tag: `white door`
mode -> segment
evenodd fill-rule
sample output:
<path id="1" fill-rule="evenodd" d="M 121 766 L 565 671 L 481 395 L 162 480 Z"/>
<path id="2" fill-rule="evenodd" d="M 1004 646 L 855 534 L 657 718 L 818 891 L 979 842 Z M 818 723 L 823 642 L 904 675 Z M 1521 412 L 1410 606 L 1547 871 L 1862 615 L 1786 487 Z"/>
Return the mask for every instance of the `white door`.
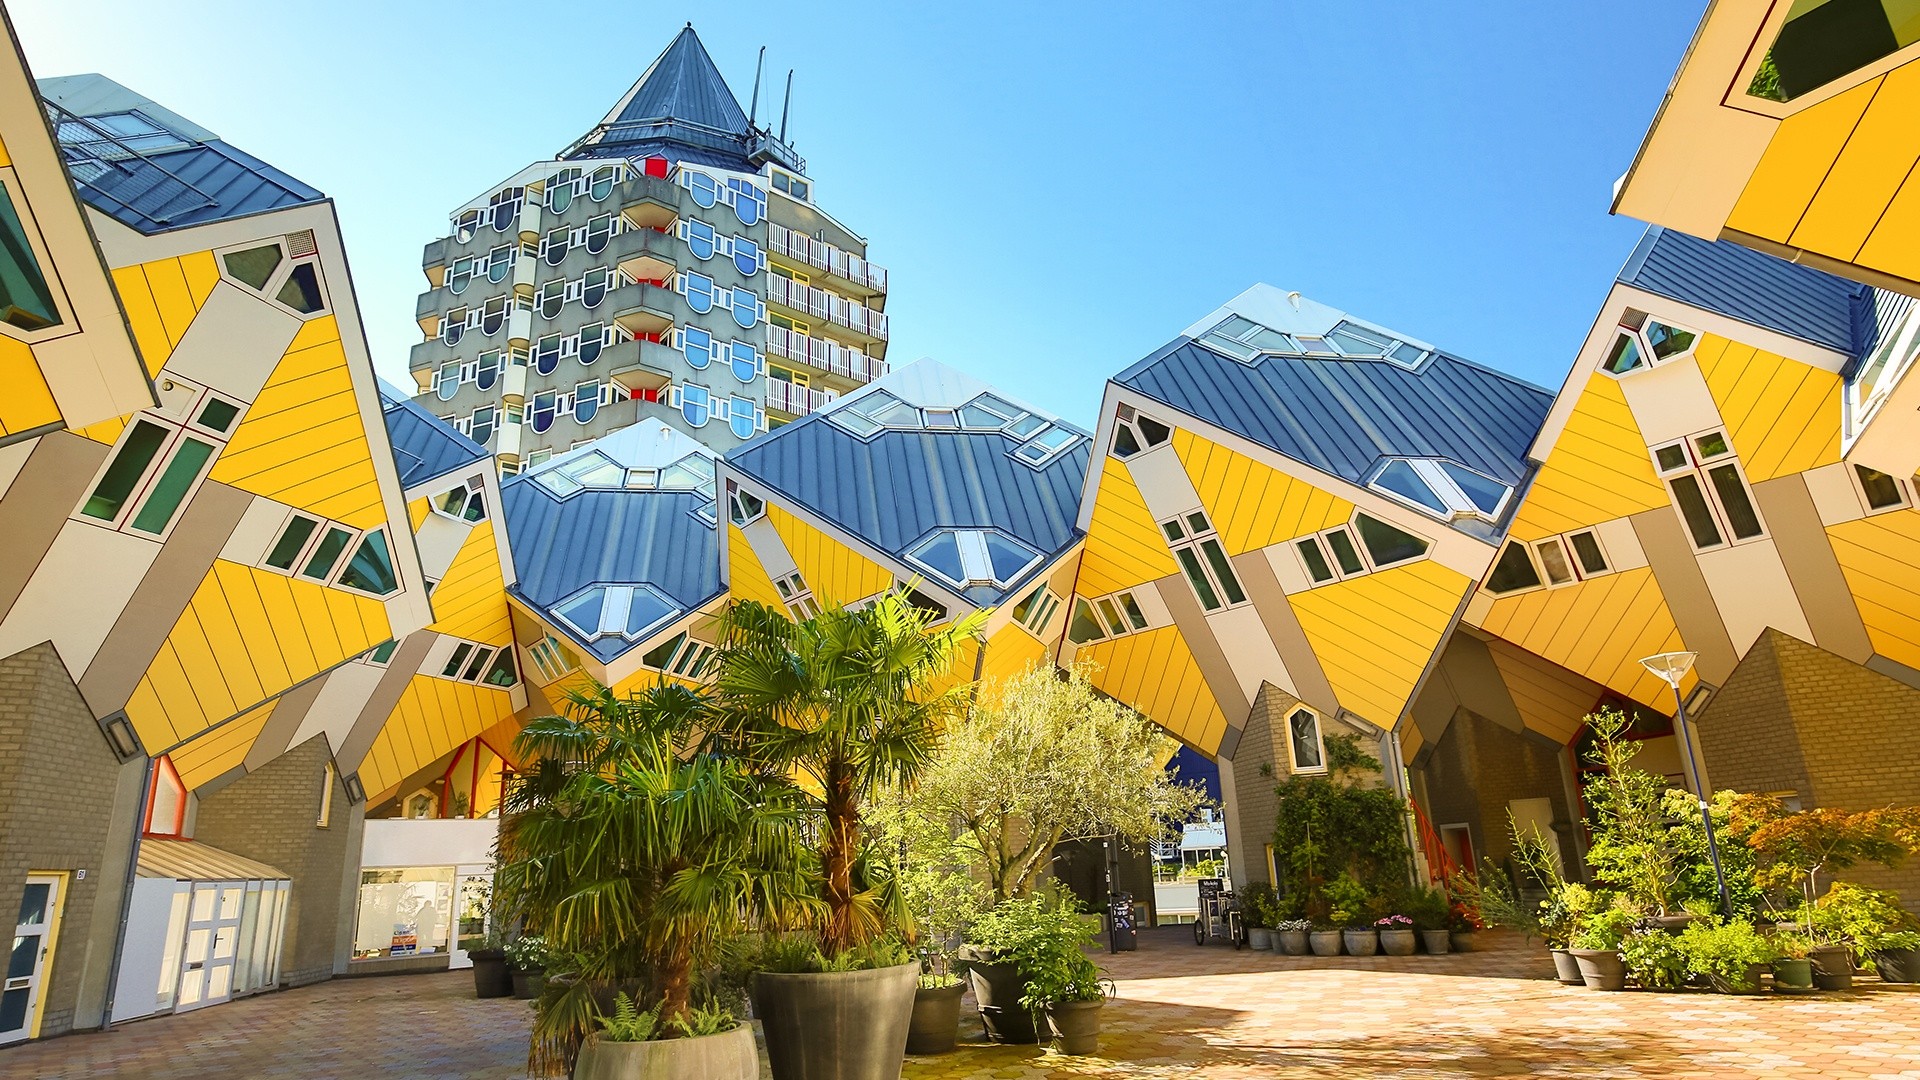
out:
<path id="1" fill-rule="evenodd" d="M 30 875 L 27 880 L 3 983 L 0 987 L 0 1045 L 28 1039 L 46 974 L 46 960 L 52 945 L 51 931 L 60 898 L 58 892 L 62 879 L 54 876 Z"/>
<path id="2" fill-rule="evenodd" d="M 228 1000 L 234 989 L 235 965 L 246 891 L 244 882 L 194 882 L 183 954 L 182 967 L 175 1007 L 176 1012 L 189 1011 Z"/>

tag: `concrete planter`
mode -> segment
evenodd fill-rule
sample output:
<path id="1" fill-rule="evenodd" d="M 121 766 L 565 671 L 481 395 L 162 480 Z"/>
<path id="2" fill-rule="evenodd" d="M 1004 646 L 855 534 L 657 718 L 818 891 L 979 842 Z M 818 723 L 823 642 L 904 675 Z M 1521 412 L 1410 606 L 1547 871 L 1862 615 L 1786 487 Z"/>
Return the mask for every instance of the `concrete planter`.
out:
<path id="1" fill-rule="evenodd" d="M 1762 964 L 1754 964 L 1748 966 L 1742 976 L 1737 979 L 1730 979 L 1717 975 L 1709 976 L 1709 981 L 1716 992 L 1724 994 L 1743 995 L 1759 994 L 1762 989 L 1762 977 L 1768 968 Z"/>
<path id="2" fill-rule="evenodd" d="M 1416 946 L 1416 939 L 1414 931 L 1410 929 L 1383 929 L 1378 931 L 1380 948 L 1383 953 L 1390 956 L 1408 956 L 1414 953 Z"/>
<path id="3" fill-rule="evenodd" d="M 1624 990 L 1627 972 L 1621 954 L 1615 950 L 1597 950 L 1573 949 L 1568 951 L 1575 961 L 1584 983 L 1590 989 L 1610 991 Z"/>
<path id="4" fill-rule="evenodd" d="M 1579 966 L 1568 949 L 1552 949 L 1551 954 L 1555 968 L 1557 981 L 1562 984 L 1575 986 L 1584 985 L 1584 979 Z"/>
<path id="5" fill-rule="evenodd" d="M 543 968 L 524 971 L 515 968 L 511 973 L 511 985 L 513 997 L 524 1000 L 531 1000 L 539 997 L 545 983 L 545 972 Z"/>
<path id="6" fill-rule="evenodd" d="M 504 951 L 499 949 L 470 950 L 476 997 L 481 998 L 495 998 L 511 996 L 513 990 L 511 972 L 506 961 Z"/>
<path id="7" fill-rule="evenodd" d="M 1475 952 L 1477 948 L 1475 933 L 1471 931 L 1457 932 L 1450 932 L 1450 944 L 1453 952 Z"/>
<path id="8" fill-rule="evenodd" d="M 760 972 L 755 976 L 752 996 L 755 1015 L 761 1020 L 773 1080 L 897 1080 L 901 1072 L 919 974 L 917 961 L 888 968 L 845 972 L 791 973 Z"/>
<path id="9" fill-rule="evenodd" d="M 1248 932 L 1249 944 L 1252 949 L 1259 951 L 1270 951 L 1272 947 L 1272 932 L 1269 928 L 1259 927 L 1249 927 Z"/>
<path id="10" fill-rule="evenodd" d="M 600 1038 L 590 1039 L 582 1048 L 572 1075 L 574 1080 L 758 1080 L 759 1064 L 751 1025 L 742 1024 L 729 1031 L 707 1037 L 635 1042 L 613 1042 Z"/>
<path id="11" fill-rule="evenodd" d="M 1810 993 L 1815 990 L 1811 961 L 1804 959 L 1783 959 L 1772 962 L 1773 990 L 1782 993 Z"/>
<path id="12" fill-rule="evenodd" d="M 1047 1007 L 1044 1012 L 1049 1038 L 1049 1049 L 1060 1054 L 1081 1056 L 1097 1054 L 1101 1010 L 1105 1000 L 1096 999 L 1091 1001 L 1066 1002 Z"/>
<path id="13" fill-rule="evenodd" d="M 1354 956 L 1373 956 L 1378 952 L 1380 941 L 1377 932 L 1370 928 L 1365 929 L 1347 929 L 1342 932 L 1342 938 L 1347 953 Z"/>
<path id="14" fill-rule="evenodd" d="M 956 982 L 949 986 L 932 988 L 918 987 L 915 992 L 906 1047 L 906 1053 L 917 1055 L 931 1055 L 951 1052 L 956 1046 L 958 1022 L 966 986 L 964 982 Z"/>
<path id="15" fill-rule="evenodd" d="M 1274 932 L 1274 951 L 1295 956 L 1308 954 L 1310 947 L 1308 937 L 1308 932 L 1296 930 Z"/>
<path id="16" fill-rule="evenodd" d="M 968 979 L 978 1004 L 988 1041 L 1010 1044 L 1032 1044 L 1039 1041 L 1033 1014 L 1018 1002 L 1025 992 L 1024 983 L 1013 964 L 994 960 L 977 950 L 965 946 L 960 957 L 968 962 Z"/>
<path id="17" fill-rule="evenodd" d="M 1444 954 L 1450 952 L 1450 936 L 1447 930 L 1423 929 L 1419 931 L 1425 950 L 1431 954 Z"/>
<path id="18" fill-rule="evenodd" d="M 1338 930 L 1321 931 L 1317 930 L 1309 933 L 1311 950 L 1314 956 L 1337 956 L 1341 954 L 1342 944 L 1342 932 Z"/>
<path id="19" fill-rule="evenodd" d="M 1913 949 L 1882 950 L 1874 954 L 1875 967 L 1884 983 L 1911 983 L 1920 982 L 1920 950 Z"/>
<path id="20" fill-rule="evenodd" d="M 1854 968 L 1851 950 L 1846 945 L 1822 947 L 1810 950 L 1808 958 L 1812 967 L 1812 977 L 1816 989 L 1828 991 L 1844 991 L 1852 989 Z"/>

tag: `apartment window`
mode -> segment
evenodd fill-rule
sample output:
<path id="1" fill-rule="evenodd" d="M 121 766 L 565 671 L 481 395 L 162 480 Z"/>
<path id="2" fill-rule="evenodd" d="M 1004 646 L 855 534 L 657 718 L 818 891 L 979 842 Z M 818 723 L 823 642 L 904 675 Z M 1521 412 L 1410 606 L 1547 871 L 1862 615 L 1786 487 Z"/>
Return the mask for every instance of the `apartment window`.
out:
<path id="1" fill-rule="evenodd" d="M 1287 717 L 1287 741 L 1291 771 L 1295 773 L 1314 773 L 1328 771 L 1319 716 L 1312 710 L 1304 707 L 1296 707 Z"/>
<path id="2" fill-rule="evenodd" d="M 944 529 L 936 531 L 906 552 L 908 559 L 951 584 L 963 588 L 975 585 L 1006 587 L 1041 560 L 1041 554 L 1025 544 L 996 531 Z"/>
<path id="3" fill-rule="evenodd" d="M 434 512 L 451 519 L 470 523 L 484 520 L 486 516 L 484 500 L 484 483 L 478 478 L 474 478 L 433 498 L 430 504 Z"/>
<path id="4" fill-rule="evenodd" d="M 398 643 L 397 639 L 389 639 L 368 652 L 362 658 L 363 662 L 370 666 L 383 667 L 388 665 L 397 649 Z"/>
<path id="5" fill-rule="evenodd" d="M 550 634 L 546 634 L 542 639 L 529 647 L 529 654 L 545 682 L 550 683 L 579 668 L 579 659 L 571 649 Z"/>
<path id="6" fill-rule="evenodd" d="M 187 804 L 187 791 L 170 757 L 162 755 L 153 762 L 143 833 L 150 836 L 178 837 L 182 835 Z"/>
<path id="7" fill-rule="evenodd" d="M 339 587 L 380 597 L 385 597 L 397 591 L 399 586 L 385 529 L 381 528 L 365 534 L 333 583 Z"/>
<path id="8" fill-rule="evenodd" d="M 1429 547 L 1428 541 L 1364 513 L 1356 513 L 1350 523 L 1295 541 L 1296 550 L 1311 584 L 1317 586 L 1387 568 L 1424 557 Z"/>
<path id="9" fill-rule="evenodd" d="M 736 526 L 745 526 L 763 517 L 766 512 L 766 504 L 762 499 L 742 489 L 734 489 L 729 493 L 729 518 Z"/>
<path id="10" fill-rule="evenodd" d="M 681 221 L 679 231 L 686 242 L 691 253 L 700 260 L 709 260 L 716 252 L 716 233 L 711 225 L 696 218 L 688 218 Z"/>
<path id="11" fill-rule="evenodd" d="M 681 348 L 689 365 L 698 370 L 705 370 L 711 364 L 713 349 L 713 338 L 709 331 L 695 326 L 686 326 L 679 330 Z"/>
<path id="12" fill-rule="evenodd" d="M 810 200 L 810 186 L 808 182 L 800 178 L 778 170 L 771 170 L 771 182 L 774 190 L 784 193 L 799 201 L 806 202 Z"/>
<path id="13" fill-rule="evenodd" d="M 469 438 L 484 447 L 491 439 L 495 431 L 497 410 L 492 404 L 477 407 L 468 419 L 467 430 Z"/>
<path id="14" fill-rule="evenodd" d="M 712 646 L 700 641 L 683 631 L 645 653 L 640 661 L 644 666 L 673 676 L 697 681 L 706 674 L 713 652 Z"/>
<path id="15" fill-rule="evenodd" d="M 572 415 L 576 422 L 583 425 L 589 423 L 597 413 L 601 396 L 601 387 L 597 381 L 576 383 L 572 401 Z"/>
<path id="16" fill-rule="evenodd" d="M 1506 594 L 1541 587 L 1544 582 L 1525 545 L 1517 541 L 1509 541 L 1494 564 L 1486 581 L 1486 589 L 1493 594 Z"/>
<path id="17" fill-rule="evenodd" d="M 163 538 L 167 535 L 179 511 L 198 486 L 240 412 L 240 406 L 202 390 L 200 399 L 186 411 L 192 422 L 182 425 L 143 412 L 129 426 L 79 511 L 84 516 L 126 531 Z"/>
<path id="18" fill-rule="evenodd" d="M 1909 0 L 1794 0 L 1772 44 L 1750 80 L 1748 95 L 1777 102 L 1787 102 L 1851 74 L 1920 41 L 1920 23 Z"/>
<path id="19" fill-rule="evenodd" d="M 224 251 L 219 254 L 219 260 L 228 278 L 304 317 L 318 315 L 327 310 L 327 301 L 310 232 L 278 239 L 271 243 Z M 294 247 L 290 251 L 288 239 L 295 241 Z"/>
<path id="20" fill-rule="evenodd" d="M 1165 444 L 1170 440 L 1171 432 L 1170 426 L 1138 412 L 1129 405 L 1122 403 L 1117 408 L 1116 421 L 1112 438 L 1111 451 L 1113 456 L 1125 459 L 1143 451 Z"/>
<path id="21" fill-rule="evenodd" d="M 1621 324 L 1617 326 L 1600 368 L 1609 375 L 1620 376 L 1690 354 L 1698 339 L 1698 333 L 1654 318 L 1634 309 L 1627 309 Z"/>
<path id="22" fill-rule="evenodd" d="M 796 571 L 774 580 L 775 587 L 789 611 L 796 620 L 810 619 L 819 613 L 819 606 L 799 572 Z"/>
<path id="23" fill-rule="evenodd" d="M 1035 636 L 1043 637 L 1059 604 L 1059 597 L 1043 586 L 1032 591 L 1015 605 L 1012 612 L 1013 620 Z"/>
<path id="24" fill-rule="evenodd" d="M 1212 524 L 1203 510 L 1196 510 L 1161 523 L 1161 528 L 1172 552 L 1205 610 L 1211 612 L 1245 602 L 1246 597 Z"/>
<path id="25" fill-rule="evenodd" d="M 1705 550 L 1763 536 L 1765 531 L 1731 446 L 1723 431 L 1711 431 L 1652 449 L 1656 469 L 1669 488 L 1695 550 Z"/>
<path id="26" fill-rule="evenodd" d="M 1491 522 L 1497 518 L 1512 492 L 1508 486 L 1454 462 L 1434 459 L 1396 459 L 1386 464 L 1370 483 L 1370 487 L 1424 512 L 1449 521 L 1463 517 L 1472 517 Z"/>
<path id="27" fill-rule="evenodd" d="M 336 771 L 333 762 L 328 762 L 323 767 L 320 789 L 318 810 L 316 818 L 316 827 L 325 828 L 330 825 L 333 791 L 336 780 Z"/>
<path id="28" fill-rule="evenodd" d="M 37 331 L 58 325 L 61 320 L 52 292 L 8 187 L 0 184 L 0 322 L 24 331 Z"/>
<path id="29" fill-rule="evenodd" d="M 1911 306 L 1903 317 L 1887 330 L 1865 360 L 1847 381 L 1847 433 L 1850 438 L 1857 435 L 1872 418 L 1920 354 L 1920 304 Z"/>
<path id="30" fill-rule="evenodd" d="M 1133 590 L 1125 590 L 1094 598 L 1075 598 L 1068 627 L 1069 640 L 1076 645 L 1085 645 L 1097 641 L 1124 636 L 1151 628 L 1150 622 Z"/>
<path id="31" fill-rule="evenodd" d="M 1496 595 L 1505 595 L 1543 587 L 1554 588 L 1569 585 L 1611 572 L 1613 568 L 1595 530 L 1586 529 L 1539 539 L 1528 543 L 1509 541 L 1495 561 L 1485 582 L 1487 591 Z"/>
<path id="32" fill-rule="evenodd" d="M 715 286 L 713 280 L 705 275 L 689 271 L 680 275 L 681 291 L 691 309 L 698 313 L 706 313 L 711 311 L 714 305 L 714 294 Z"/>
<path id="33" fill-rule="evenodd" d="M 553 607 L 554 615 L 588 641 L 611 635 L 637 641 L 677 610 L 676 606 L 653 588 L 643 586 L 593 586 Z"/>
<path id="34" fill-rule="evenodd" d="M 1870 513 L 1902 508 L 1911 504 L 1908 488 L 1908 482 L 1866 466 L 1854 464 L 1853 473 L 1860 493 Z"/>

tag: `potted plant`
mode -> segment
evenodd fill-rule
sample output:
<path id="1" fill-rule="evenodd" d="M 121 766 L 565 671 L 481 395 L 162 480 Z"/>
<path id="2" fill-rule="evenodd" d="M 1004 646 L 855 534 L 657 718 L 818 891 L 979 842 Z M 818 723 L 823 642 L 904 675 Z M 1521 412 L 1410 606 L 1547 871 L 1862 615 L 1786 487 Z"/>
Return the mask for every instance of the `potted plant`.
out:
<path id="1" fill-rule="evenodd" d="M 1431 887 L 1416 887 L 1409 891 L 1402 905 L 1406 913 L 1412 920 L 1423 947 L 1429 954 L 1443 954 L 1450 951 L 1446 894 Z"/>
<path id="2" fill-rule="evenodd" d="M 1584 984 L 1591 989 L 1613 991 L 1624 989 L 1626 970 L 1620 950 L 1626 933 L 1633 925 L 1634 917 L 1629 911 L 1613 908 L 1583 916 L 1570 942 L 1570 953 L 1578 965 Z"/>
<path id="3" fill-rule="evenodd" d="M 1477 950 L 1476 935 L 1484 926 L 1476 910 L 1457 900 L 1450 903 L 1448 920 L 1450 949 L 1456 952 L 1471 952 Z"/>
<path id="4" fill-rule="evenodd" d="M 1417 947 L 1413 920 L 1406 915 L 1392 914 L 1375 921 L 1375 926 L 1382 951 L 1389 956 L 1411 956 Z"/>
<path id="5" fill-rule="evenodd" d="M 463 898 L 470 909 L 463 912 L 464 921 L 478 920 L 481 924 L 479 939 L 468 942 L 466 950 L 472 964 L 476 998 L 494 998 L 510 996 L 513 990 L 511 976 L 504 947 L 506 943 L 505 922 L 496 908 L 491 879 L 478 879 L 466 886 Z"/>
<path id="6" fill-rule="evenodd" d="M 1311 922 L 1308 936 L 1310 948 L 1313 955 L 1322 957 L 1342 955 L 1344 931 L 1338 926 L 1324 921 Z"/>
<path id="7" fill-rule="evenodd" d="M 1687 956 L 1680 949 L 1675 935 L 1649 920 L 1623 939 L 1620 952 L 1627 973 L 1641 988 L 1657 991 L 1675 991 L 1685 986 L 1689 976 Z"/>
<path id="8" fill-rule="evenodd" d="M 1342 939 L 1347 953 L 1354 956 L 1372 956 L 1378 951 L 1379 943 L 1377 932 L 1366 916 L 1366 909 L 1371 899 L 1369 890 L 1350 874 L 1343 874 L 1325 887 L 1331 919 L 1342 929 Z"/>
<path id="9" fill-rule="evenodd" d="M 1777 955 L 1771 964 L 1772 982 L 1774 991 L 1785 993 L 1809 993 L 1814 991 L 1812 966 L 1809 956 L 1815 944 L 1805 934 L 1797 932 L 1774 933 L 1770 940 Z"/>
<path id="10" fill-rule="evenodd" d="M 1812 937 L 1816 944 L 1807 952 L 1815 988 L 1824 991 L 1846 991 L 1852 989 L 1854 969 L 1852 950 L 1843 942 L 1832 941 L 1817 933 Z"/>
<path id="11" fill-rule="evenodd" d="M 1761 991 L 1761 978 L 1767 967 L 1778 955 L 1774 946 L 1749 923 L 1739 920 L 1728 922 L 1715 917 L 1697 919 L 1677 935 L 1676 943 L 1688 960 L 1689 972 L 1706 978 L 1718 992 L 1733 994 L 1751 994 Z"/>
<path id="12" fill-rule="evenodd" d="M 616 995 L 613 1014 L 596 1018 L 601 1030 L 583 1044 L 572 1074 L 573 1080 L 651 1080 L 656 1077 L 695 1078 L 702 1080 L 758 1080 L 759 1063 L 751 1026 L 738 1020 L 730 1011 L 720 1006 L 694 1007 L 686 1017 L 662 1024 L 658 1016 L 665 1001 L 642 1013 L 630 997 L 622 991 Z"/>
<path id="13" fill-rule="evenodd" d="M 504 957 L 511 973 L 512 994 L 516 999 L 530 1000 L 537 998 L 544 986 L 545 971 L 550 957 L 545 939 L 537 934 L 515 938 L 504 946 Z"/>
<path id="14" fill-rule="evenodd" d="M 921 971 L 908 1032 L 907 1053 L 920 1056 L 951 1052 L 956 1044 L 961 1006 L 966 985 L 954 969 L 957 944 L 981 908 L 979 884 L 961 870 L 946 868 L 931 869 L 917 866 L 897 873 L 899 885 L 916 918 L 917 949 L 921 960 Z"/>
<path id="15" fill-rule="evenodd" d="M 1271 884 L 1264 882 L 1250 882 L 1240 890 L 1239 898 L 1244 922 L 1247 928 L 1250 947 L 1257 951 L 1270 951 L 1273 946 L 1271 927 L 1278 920 L 1274 890 Z"/>
<path id="16" fill-rule="evenodd" d="M 1273 946 L 1275 952 L 1291 956 L 1306 955 L 1309 950 L 1309 933 L 1312 929 L 1312 924 L 1308 919 L 1281 919 L 1273 929 Z"/>
<path id="17" fill-rule="evenodd" d="M 1598 906 L 1596 894 L 1584 884 L 1563 881 L 1549 893 L 1549 897 L 1541 903 L 1540 928 L 1554 962 L 1557 981 L 1567 985 L 1583 985 L 1585 981 L 1578 965 L 1569 951 L 1571 940 L 1581 920 Z"/>
<path id="18" fill-rule="evenodd" d="M 1098 1007 L 1104 996 L 1098 972 L 1082 951 L 1097 931 L 1081 915 L 1078 903 L 1069 896 L 1011 898 L 980 915 L 969 932 L 971 954 L 984 959 L 969 964 L 970 977 L 991 1042 L 1038 1042 L 1038 1030 L 1044 1023 L 1051 1037 L 1066 1053 L 1090 1053 L 1098 1034 Z"/>
<path id="19" fill-rule="evenodd" d="M 1909 957 L 1914 946 L 1920 945 L 1920 921 L 1901 907 L 1896 893 L 1843 882 L 1835 882 L 1808 912 L 1808 920 L 1815 932 L 1830 939 L 1848 943 L 1854 963 L 1877 970 L 1884 981 L 1913 981 Z"/>

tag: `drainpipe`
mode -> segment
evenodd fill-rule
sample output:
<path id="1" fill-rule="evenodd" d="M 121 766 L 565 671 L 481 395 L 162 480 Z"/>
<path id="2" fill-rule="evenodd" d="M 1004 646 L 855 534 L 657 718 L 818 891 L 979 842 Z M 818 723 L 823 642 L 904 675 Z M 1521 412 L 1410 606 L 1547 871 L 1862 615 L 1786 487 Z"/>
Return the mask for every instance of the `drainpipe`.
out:
<path id="1" fill-rule="evenodd" d="M 117 993 L 117 982 L 127 937 L 131 903 L 137 872 L 137 865 L 143 838 L 143 827 L 155 763 L 153 759 L 148 759 L 143 767 L 141 784 L 135 806 L 136 821 L 127 859 L 118 922 L 111 954 L 102 1018 L 98 1030 L 105 1031 L 110 1027 Z"/>

